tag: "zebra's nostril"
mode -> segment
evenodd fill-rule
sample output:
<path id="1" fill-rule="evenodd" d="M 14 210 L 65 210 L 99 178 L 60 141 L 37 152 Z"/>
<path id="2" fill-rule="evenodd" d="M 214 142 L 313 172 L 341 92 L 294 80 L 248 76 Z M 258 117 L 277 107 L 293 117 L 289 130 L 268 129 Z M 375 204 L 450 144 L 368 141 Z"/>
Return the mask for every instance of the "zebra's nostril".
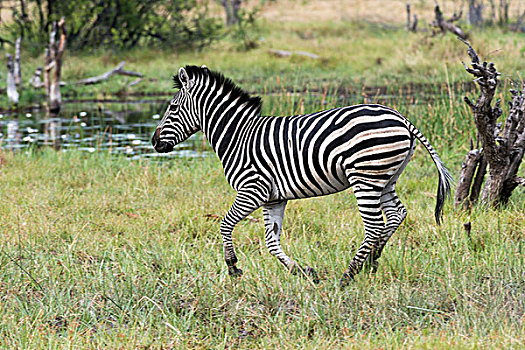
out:
<path id="1" fill-rule="evenodd" d="M 160 140 L 160 135 L 161 129 L 159 128 L 157 128 L 154 133 L 152 139 L 152 144 L 154 148 L 159 142 Z"/>

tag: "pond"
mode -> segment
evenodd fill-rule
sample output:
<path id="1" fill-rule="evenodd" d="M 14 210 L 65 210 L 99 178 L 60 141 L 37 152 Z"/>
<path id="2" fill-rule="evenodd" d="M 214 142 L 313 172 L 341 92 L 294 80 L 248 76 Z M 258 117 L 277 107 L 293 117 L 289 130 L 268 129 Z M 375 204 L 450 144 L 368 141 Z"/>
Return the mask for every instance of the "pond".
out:
<path id="1" fill-rule="evenodd" d="M 185 157 L 202 157 L 210 154 L 210 149 L 202 133 L 195 134 L 186 141 L 177 146 L 174 151 L 168 154 L 158 154 L 151 145 L 152 133 L 163 114 L 167 105 L 168 98 L 164 99 L 144 99 L 131 101 L 109 100 L 91 100 L 71 101 L 63 103 L 59 118 L 46 118 L 44 109 L 35 109 L 21 113 L 6 113 L 0 114 L 0 132 L 1 148 L 16 151 L 23 151 L 32 147 L 49 146 L 66 151 L 73 148 L 90 153 L 103 150 L 116 154 L 123 154 L 133 159 L 148 157 L 162 158 Z"/>

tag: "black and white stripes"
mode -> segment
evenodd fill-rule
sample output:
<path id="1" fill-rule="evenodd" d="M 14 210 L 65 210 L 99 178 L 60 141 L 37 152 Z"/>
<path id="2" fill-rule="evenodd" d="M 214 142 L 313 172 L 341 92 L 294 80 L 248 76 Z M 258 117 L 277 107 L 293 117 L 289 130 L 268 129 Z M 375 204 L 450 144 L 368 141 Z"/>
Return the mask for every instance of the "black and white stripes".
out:
<path id="1" fill-rule="evenodd" d="M 180 89 L 171 102 L 153 137 L 153 145 L 158 152 L 167 152 L 198 130 L 202 130 L 223 164 L 226 179 L 237 192 L 234 202 L 221 224 L 225 255 L 230 274 L 237 275 L 243 272 L 235 266 L 237 261 L 232 242 L 232 231 L 237 223 L 262 205 L 265 224 L 265 239 L 268 250 L 293 272 L 304 271 L 317 281 L 315 273 L 311 268 L 303 269 L 282 251 L 280 237 L 285 207 L 288 200 L 329 194 L 353 187 L 365 230 L 365 238 L 343 276 L 343 284 L 355 275 L 369 256 L 374 269 L 385 244 L 406 216 L 406 211 L 395 193 L 395 183 L 414 152 L 416 137 L 425 146 L 437 167 L 439 175 L 438 193 L 435 215 L 439 224 L 444 201 L 450 190 L 451 177 L 428 140 L 405 118 L 395 110 L 379 105 L 360 105 L 337 108 L 306 115 L 271 117 L 260 115 L 261 100 L 257 97 L 251 97 L 221 75 L 204 67 L 186 66 L 174 78 L 176 87 Z"/>

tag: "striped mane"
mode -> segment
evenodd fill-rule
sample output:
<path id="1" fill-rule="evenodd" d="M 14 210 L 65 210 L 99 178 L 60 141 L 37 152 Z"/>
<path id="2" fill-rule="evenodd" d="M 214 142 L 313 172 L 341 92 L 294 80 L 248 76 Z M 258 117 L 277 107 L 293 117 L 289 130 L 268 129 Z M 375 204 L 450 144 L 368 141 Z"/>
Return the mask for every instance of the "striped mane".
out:
<path id="1" fill-rule="evenodd" d="M 216 82 L 216 86 L 222 86 L 225 93 L 230 92 L 231 100 L 239 99 L 239 104 L 247 103 L 247 107 L 252 107 L 256 112 L 256 114 L 260 114 L 262 103 L 260 96 L 251 96 L 245 91 L 234 83 L 231 79 L 225 77 L 222 73 L 210 70 L 204 67 L 204 68 L 192 65 L 187 65 L 185 69 L 190 79 L 201 78 L 205 76 L 212 82 Z M 182 89 L 182 83 L 177 75 L 173 75 L 174 89 Z"/>

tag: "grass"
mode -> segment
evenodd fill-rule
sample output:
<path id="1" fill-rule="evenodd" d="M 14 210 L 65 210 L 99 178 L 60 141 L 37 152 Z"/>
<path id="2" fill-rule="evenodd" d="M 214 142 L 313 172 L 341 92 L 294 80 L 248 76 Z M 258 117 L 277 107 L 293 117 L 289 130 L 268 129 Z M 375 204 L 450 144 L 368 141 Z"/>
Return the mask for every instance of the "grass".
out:
<path id="1" fill-rule="evenodd" d="M 111 348 L 248 348 L 419 347 L 428 348 L 519 347 L 525 334 L 525 272 L 523 247 L 525 221 L 524 192 L 516 194 L 507 208 L 497 211 L 479 207 L 469 214 L 446 207 L 444 226 L 438 227 L 433 220 L 434 193 L 437 178 L 429 157 L 420 149 L 399 182 L 398 191 L 408 210 L 408 218 L 389 243 L 375 277 L 362 273 L 352 285 L 340 291 L 337 281 L 356 250 L 363 235 L 354 197 L 348 192 L 321 198 L 290 202 L 285 217 L 283 243 L 286 251 L 300 262 L 316 267 L 322 280 L 317 287 L 287 273 L 265 249 L 261 210 L 239 224 L 233 236 L 245 275 L 239 280 L 230 280 L 223 260 L 218 218 L 226 212 L 234 196 L 223 177 L 219 162 L 214 158 L 174 160 L 168 163 L 136 162 L 102 153 L 86 155 L 78 152 L 33 151 L 28 154 L 3 153 L 0 180 L 1 251 L 0 290 L 1 345 L 6 348 L 106 347 Z M 462 223 L 472 221 L 472 234 L 466 236 Z M 457 160 L 444 158 L 447 163 L 457 165 Z"/>

